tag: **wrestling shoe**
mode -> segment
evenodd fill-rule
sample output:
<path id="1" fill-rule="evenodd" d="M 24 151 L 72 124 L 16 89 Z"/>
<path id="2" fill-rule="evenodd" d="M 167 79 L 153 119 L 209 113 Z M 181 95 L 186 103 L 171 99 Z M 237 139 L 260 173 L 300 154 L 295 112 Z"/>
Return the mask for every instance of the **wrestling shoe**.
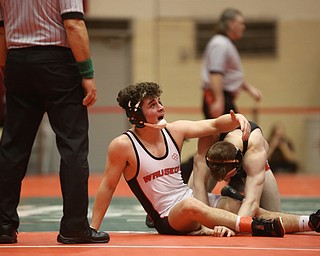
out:
<path id="1" fill-rule="evenodd" d="M 13 243 L 17 243 L 17 233 L 18 233 L 16 229 L 9 227 L 11 226 L 5 226 L 5 225 L 0 227 L 0 244 L 6 244 Z"/>
<path id="2" fill-rule="evenodd" d="M 240 201 L 243 201 L 244 197 L 244 195 L 243 195 L 235 189 L 232 187 L 228 185 L 228 186 L 223 187 L 221 191 L 221 195 L 224 196 L 230 197 Z"/>
<path id="3" fill-rule="evenodd" d="M 146 218 L 145 223 L 147 227 L 151 228 L 155 228 L 154 224 L 149 215 L 146 215 Z"/>
<path id="4" fill-rule="evenodd" d="M 283 237 L 285 233 L 285 232 L 281 217 L 273 219 L 271 219 L 253 218 L 252 225 L 252 236 L 259 236 L 278 237 Z"/>
<path id="5" fill-rule="evenodd" d="M 90 227 L 88 230 L 82 232 L 78 232 L 74 233 L 71 235 L 63 235 L 60 233 L 57 237 L 57 241 L 64 244 L 73 244 L 92 243 L 108 243 L 110 239 L 109 234 L 105 232 L 98 231 Z"/>
<path id="6" fill-rule="evenodd" d="M 311 229 L 317 232 L 320 232 L 320 209 L 315 213 L 313 213 L 310 215 L 308 224 Z"/>

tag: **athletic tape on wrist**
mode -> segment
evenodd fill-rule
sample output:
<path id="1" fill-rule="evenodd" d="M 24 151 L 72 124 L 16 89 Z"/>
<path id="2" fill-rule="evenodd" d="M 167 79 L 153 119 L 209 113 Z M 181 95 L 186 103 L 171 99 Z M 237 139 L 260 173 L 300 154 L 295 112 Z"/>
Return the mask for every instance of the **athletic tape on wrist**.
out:
<path id="1" fill-rule="evenodd" d="M 93 65 L 92 58 L 90 58 L 83 61 L 77 63 L 79 67 L 80 75 L 81 73 L 82 78 L 93 78 L 94 76 L 94 69 Z"/>

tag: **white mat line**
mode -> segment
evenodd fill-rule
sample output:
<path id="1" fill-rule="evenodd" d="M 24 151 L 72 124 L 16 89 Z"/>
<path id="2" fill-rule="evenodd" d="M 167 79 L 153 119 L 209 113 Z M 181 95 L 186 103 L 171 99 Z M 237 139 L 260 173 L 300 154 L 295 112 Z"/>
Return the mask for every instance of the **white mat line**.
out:
<path id="1" fill-rule="evenodd" d="M 113 248 L 135 248 L 168 249 L 221 249 L 242 250 L 253 250 L 276 251 L 307 251 L 320 252 L 320 247 L 312 248 L 303 248 L 281 247 L 276 248 L 260 247 L 255 247 L 223 246 L 169 246 L 164 246 L 142 245 L 110 245 L 105 245 L 52 245 L 44 246 L 46 245 L 32 246 L 0 246 L 0 250 L 5 248 L 5 249 L 28 248 L 106 248 L 104 249 Z"/>

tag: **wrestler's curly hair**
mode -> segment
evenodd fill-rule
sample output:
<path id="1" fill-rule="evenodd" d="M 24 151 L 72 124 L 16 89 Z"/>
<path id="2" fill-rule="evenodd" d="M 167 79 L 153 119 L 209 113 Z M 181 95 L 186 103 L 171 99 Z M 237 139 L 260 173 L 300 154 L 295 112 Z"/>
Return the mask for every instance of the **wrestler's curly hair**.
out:
<path id="1" fill-rule="evenodd" d="M 122 108 L 124 109 L 128 109 L 128 104 L 130 100 L 133 106 L 134 105 L 138 102 L 148 97 L 155 98 L 160 97 L 163 91 L 160 87 L 160 85 L 154 82 L 141 82 L 134 84 L 127 87 L 121 90 L 118 94 L 117 101 Z"/>

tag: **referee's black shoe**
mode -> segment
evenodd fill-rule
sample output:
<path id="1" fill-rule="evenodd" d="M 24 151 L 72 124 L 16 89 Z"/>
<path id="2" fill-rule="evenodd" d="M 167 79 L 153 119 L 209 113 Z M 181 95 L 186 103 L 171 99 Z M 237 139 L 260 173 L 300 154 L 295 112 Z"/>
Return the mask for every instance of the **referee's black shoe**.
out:
<path id="1" fill-rule="evenodd" d="M 110 239 L 109 234 L 106 232 L 98 231 L 90 227 L 88 230 L 82 232 L 78 232 L 70 234 L 65 234 L 63 235 L 60 233 L 57 238 L 57 241 L 64 244 L 73 244 L 94 243 L 108 243 Z"/>
<path id="2" fill-rule="evenodd" d="M 12 226 L 5 225 L 1 225 L 0 228 L 0 244 L 4 244 L 17 243 L 17 233 L 18 233 L 16 229 L 11 227 Z"/>

